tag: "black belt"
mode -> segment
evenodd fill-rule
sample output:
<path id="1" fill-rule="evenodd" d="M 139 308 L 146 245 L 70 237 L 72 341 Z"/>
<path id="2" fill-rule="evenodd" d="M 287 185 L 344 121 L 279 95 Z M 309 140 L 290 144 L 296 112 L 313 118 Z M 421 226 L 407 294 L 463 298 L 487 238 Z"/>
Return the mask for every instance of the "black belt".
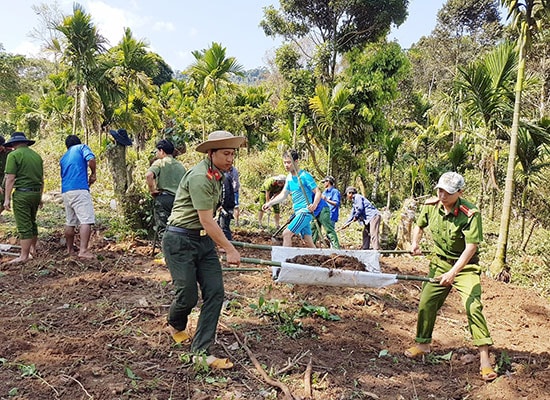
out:
<path id="1" fill-rule="evenodd" d="M 459 259 L 453 259 L 437 254 L 437 257 L 442 260 L 452 265 Z M 478 264 L 479 262 L 479 257 L 476 255 L 474 255 L 468 262 L 468 264 Z"/>
<path id="2" fill-rule="evenodd" d="M 42 190 L 39 188 L 15 188 L 16 191 L 25 192 L 39 192 Z"/>
<path id="3" fill-rule="evenodd" d="M 452 265 L 456 262 L 457 259 L 453 259 L 437 254 L 437 257 L 442 260 Z"/>
<path id="4" fill-rule="evenodd" d="M 165 191 L 161 191 L 160 190 L 159 195 L 167 195 L 175 197 L 174 196 L 176 195 L 170 192 Z"/>
<path id="5" fill-rule="evenodd" d="M 205 230 L 201 230 L 189 229 L 168 225 L 166 229 L 167 231 L 175 233 L 181 235 L 183 235 L 196 238 L 207 236 L 207 234 Z"/>

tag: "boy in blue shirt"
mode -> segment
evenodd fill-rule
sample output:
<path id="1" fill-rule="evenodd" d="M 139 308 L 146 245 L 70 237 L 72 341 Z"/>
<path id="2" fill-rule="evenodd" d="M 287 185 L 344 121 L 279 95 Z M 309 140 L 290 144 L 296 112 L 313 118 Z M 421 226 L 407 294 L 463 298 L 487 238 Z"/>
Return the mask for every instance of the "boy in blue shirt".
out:
<path id="1" fill-rule="evenodd" d="M 293 203 L 293 210 L 296 215 L 283 233 L 283 246 L 288 247 L 292 247 L 292 239 L 293 235 L 300 235 L 304 241 L 307 247 L 315 248 L 315 245 L 312 238 L 311 223 L 313 219 L 313 213 L 319 204 L 322 194 L 320 190 L 317 186 L 311 174 L 304 170 L 299 169 L 297 164 L 298 154 L 295 150 L 291 150 L 283 154 L 283 165 L 288 173 L 283 190 L 275 197 L 263 205 L 262 210 L 267 211 L 271 206 L 283 202 L 290 193 Z M 308 199 L 313 199 L 312 203 Z"/>

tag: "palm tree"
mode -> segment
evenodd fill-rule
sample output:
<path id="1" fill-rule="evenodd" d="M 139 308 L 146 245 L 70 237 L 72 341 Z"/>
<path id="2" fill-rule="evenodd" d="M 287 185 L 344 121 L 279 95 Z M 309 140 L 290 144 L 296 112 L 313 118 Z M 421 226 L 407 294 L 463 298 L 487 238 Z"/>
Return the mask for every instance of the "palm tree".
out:
<path id="1" fill-rule="evenodd" d="M 191 52 L 195 58 L 195 62 L 191 65 L 188 71 L 203 95 L 218 94 L 222 87 L 226 86 L 231 86 L 231 82 L 230 78 L 233 76 L 244 76 L 243 72 L 243 68 L 237 61 L 235 57 L 226 57 L 226 49 L 218 43 L 213 42 L 211 47 L 205 50 Z"/>
<path id="2" fill-rule="evenodd" d="M 550 136 L 546 128 L 530 125 L 526 126 L 521 126 L 518 133 L 517 161 L 520 167 L 516 172 L 521 179 L 522 183 L 521 206 L 521 241 L 524 242 L 525 224 L 525 220 L 527 209 L 527 202 L 529 198 L 529 193 L 537 186 L 541 184 L 542 172 L 550 166 L 550 162 L 546 161 L 547 150 L 550 143 Z"/>
<path id="3" fill-rule="evenodd" d="M 506 262 L 506 258 L 510 220 L 514 188 L 514 175 L 516 159 L 522 90 L 525 73 L 526 53 L 534 35 L 537 31 L 540 22 L 548 17 L 550 9 L 550 3 L 546 0 L 501 0 L 502 5 L 507 7 L 515 25 L 519 32 L 519 36 L 517 40 L 518 52 L 518 72 L 516 84 L 513 119 L 510 137 L 510 146 L 506 174 L 505 187 L 499 233 L 495 255 L 490 268 L 491 273 L 500 280 L 509 280 Z"/>
<path id="4" fill-rule="evenodd" d="M 155 55 L 147 51 L 147 44 L 143 41 L 135 39 L 132 35 L 130 28 L 125 28 L 123 37 L 119 43 L 109 51 L 111 58 L 114 63 L 114 67 L 109 72 L 120 85 L 123 89 L 124 95 L 124 108 L 127 120 L 128 115 L 130 95 L 134 87 L 148 93 L 151 87 L 151 77 L 157 72 L 157 65 L 155 61 Z"/>
<path id="5" fill-rule="evenodd" d="M 390 132 L 383 136 L 382 142 L 381 151 L 388 164 L 389 168 L 389 185 L 387 197 L 386 209 L 390 210 L 391 195 L 393 190 L 393 178 L 394 166 L 397 159 L 397 156 L 400 145 L 404 142 L 404 138 L 398 135 L 394 132 Z"/>
<path id="6" fill-rule="evenodd" d="M 511 113 L 512 81 L 517 68 L 516 53 L 511 43 L 504 43 L 483 57 L 480 61 L 472 63 L 465 67 L 458 67 L 458 73 L 457 86 L 461 91 L 466 114 L 473 123 L 476 136 L 481 137 L 482 158 L 481 165 L 485 166 L 480 169 L 481 178 L 479 207 L 483 207 L 483 196 L 485 192 L 490 191 L 490 207 L 489 214 L 492 221 L 494 213 L 494 200 L 497 188 L 497 177 L 496 166 L 498 161 L 499 137 L 498 131 L 503 131 L 502 120 L 508 120 Z M 490 190 L 486 188 L 485 181 L 489 182 Z"/>
<path id="7" fill-rule="evenodd" d="M 310 107 L 313 112 L 314 118 L 320 132 L 324 133 L 327 137 L 327 174 L 332 174 L 332 165 L 334 161 L 332 155 L 332 145 L 333 139 L 338 139 L 340 131 L 344 124 L 346 116 L 354 109 L 354 104 L 350 103 L 350 92 L 340 83 L 335 86 L 331 91 L 328 86 L 322 85 L 318 85 L 315 90 L 316 95 L 310 99 Z"/>
<path id="8" fill-rule="evenodd" d="M 61 25 L 57 25 L 56 29 L 64 35 L 64 59 L 70 66 L 75 84 L 74 101 L 73 122 L 72 133 L 76 134 L 76 127 L 79 114 L 82 127 L 87 135 L 87 127 L 86 120 L 88 103 L 87 99 L 87 95 L 89 91 L 89 80 L 92 72 L 95 68 L 97 63 L 97 57 L 101 52 L 105 50 L 105 39 L 99 34 L 97 29 L 91 21 L 91 16 L 84 11 L 83 7 L 76 2 L 73 7 L 73 14 L 65 17 Z"/>

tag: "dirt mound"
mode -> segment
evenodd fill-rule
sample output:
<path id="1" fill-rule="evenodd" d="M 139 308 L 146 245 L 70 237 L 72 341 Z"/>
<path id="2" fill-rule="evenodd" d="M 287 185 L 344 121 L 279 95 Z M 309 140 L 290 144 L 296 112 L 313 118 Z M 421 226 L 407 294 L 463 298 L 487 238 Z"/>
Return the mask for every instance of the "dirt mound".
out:
<path id="1" fill-rule="evenodd" d="M 458 296 L 453 291 L 441 311 L 436 327 L 432 353 L 420 361 L 409 360 L 401 354 L 413 340 L 420 286 L 417 282 L 402 281 L 382 289 L 364 289 L 273 284 L 269 267 L 258 271 L 225 271 L 226 301 L 212 353 L 230 358 L 236 364 L 233 369 L 220 372 L 209 371 L 189 361 L 187 345 L 174 345 L 165 330 L 165 317 L 173 296 L 168 270 L 150 257 L 151 244 L 141 241 L 115 243 L 95 234 L 91 245 L 98 259 L 90 262 L 67 258 L 58 237 L 43 241 L 39 256 L 25 265 L 1 264 L 0 270 L 0 399 L 51 399 L 284 399 L 284 390 L 294 398 L 335 399 L 549 399 L 550 363 L 547 335 L 550 325 L 550 308 L 547 300 L 516 286 L 483 279 L 485 312 L 495 343 L 491 355 L 501 374 L 494 383 L 486 384 L 479 377 L 477 355 L 469 340 L 464 312 Z M 404 257 L 382 258 L 382 271 L 414 275 L 426 275 L 427 259 Z M 270 244 L 270 235 L 237 232 L 236 240 Z M 242 249 L 242 256 L 269 259 L 269 251 Z M 198 310 L 192 314 L 190 330 L 194 332 Z"/>
<path id="2" fill-rule="evenodd" d="M 342 255 L 333 254 L 331 255 L 299 255 L 286 260 L 287 262 L 291 263 L 335 269 L 340 269 L 360 271 L 365 271 L 366 269 L 364 264 L 360 260 L 355 257 Z"/>

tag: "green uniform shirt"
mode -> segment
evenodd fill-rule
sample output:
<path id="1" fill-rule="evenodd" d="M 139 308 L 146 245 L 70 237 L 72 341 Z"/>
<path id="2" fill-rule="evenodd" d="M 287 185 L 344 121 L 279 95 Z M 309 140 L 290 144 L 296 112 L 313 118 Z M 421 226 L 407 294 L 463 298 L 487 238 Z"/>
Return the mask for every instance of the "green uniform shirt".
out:
<path id="1" fill-rule="evenodd" d="M 278 181 L 274 177 L 270 177 L 265 180 L 261 187 L 261 191 L 264 192 L 268 191 L 270 192 L 272 196 L 281 192 L 285 185 L 281 186 L 277 185 Z"/>
<path id="2" fill-rule="evenodd" d="M 171 156 L 167 156 L 153 162 L 153 163 L 148 170 L 154 174 L 156 181 L 158 191 L 165 191 L 175 195 L 180 182 L 186 171 L 185 167 L 177 160 Z"/>
<path id="3" fill-rule="evenodd" d="M 483 239 L 481 214 L 474 204 L 463 199 L 459 198 L 452 211 L 447 215 L 443 206 L 439 201 L 433 204 L 425 204 L 416 219 L 416 224 L 421 228 L 429 227 L 435 246 L 435 253 L 446 258 L 453 259 L 458 259 L 464 250 L 466 245 L 474 243 L 477 244 L 481 243 Z"/>
<path id="4" fill-rule="evenodd" d="M 43 184 L 43 159 L 34 151 L 26 146 L 22 146 L 8 153 L 6 163 L 5 174 L 14 174 L 15 176 L 14 188 L 20 188 L 41 189 Z"/>
<path id="5" fill-rule="evenodd" d="M 214 178 L 210 179 L 207 176 L 207 172 L 210 166 L 210 161 L 205 159 L 187 172 L 182 179 L 176 193 L 171 214 L 168 220 L 169 225 L 190 229 L 202 229 L 197 210 L 212 210 L 214 214 L 220 203 L 222 188 L 222 183 Z"/>

